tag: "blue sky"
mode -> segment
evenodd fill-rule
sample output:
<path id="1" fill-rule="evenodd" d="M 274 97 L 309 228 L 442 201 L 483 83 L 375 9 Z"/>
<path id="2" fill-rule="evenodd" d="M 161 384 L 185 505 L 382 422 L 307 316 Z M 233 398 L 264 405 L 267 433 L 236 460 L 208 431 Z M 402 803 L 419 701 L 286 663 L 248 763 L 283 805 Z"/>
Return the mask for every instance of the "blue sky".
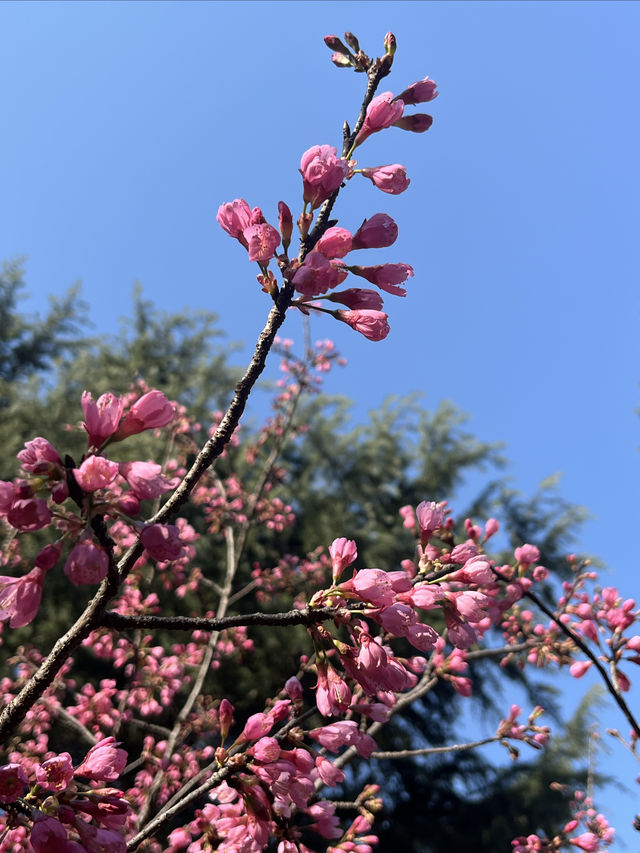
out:
<path id="1" fill-rule="evenodd" d="M 168 310 L 207 308 L 217 312 L 231 340 L 254 341 L 268 306 L 242 249 L 216 226 L 218 204 L 242 196 L 274 222 L 278 199 L 298 210 L 301 195 L 298 168 L 301 153 L 313 144 L 340 145 L 342 120 L 354 121 L 364 78 L 332 67 L 322 36 L 352 30 L 368 53 L 376 54 L 388 29 L 395 33 L 399 48 L 388 86 L 396 92 L 427 74 L 438 82 L 441 95 L 428 109 L 436 119 L 429 133 L 419 136 L 393 129 L 373 137 L 358 151 L 359 166 L 403 162 L 413 183 L 406 194 L 390 198 L 361 179 L 352 181 L 335 211 L 342 226 L 355 230 L 365 216 L 384 210 L 397 220 L 401 232 L 395 247 L 370 254 L 370 262 L 405 261 L 416 269 L 406 299 L 386 299 L 393 332 L 385 342 L 374 345 L 327 317 L 313 322 L 314 337 L 332 337 L 350 362 L 330 378 L 327 391 L 351 395 L 359 420 L 388 395 L 420 391 L 428 409 L 447 397 L 471 415 L 471 427 L 481 439 L 506 441 L 513 485 L 529 494 L 544 477 L 562 471 L 561 494 L 592 511 L 578 550 L 598 554 L 612 571 L 609 580 L 631 597 L 638 593 L 634 537 L 639 509 L 638 406 L 638 200 L 640 196 L 637 35 L 640 30 L 640 4 L 625 2 L 241 2 L 227 3 L 1 3 L 0 8 L 0 71 L 4 119 L 1 154 L 0 258 L 25 254 L 32 309 L 81 278 L 97 330 L 110 333 L 129 308 L 133 281 L 141 280 L 149 297 Z M 618 829 L 629 850 L 638 842 L 629 826 L 637 796 L 609 795 L 601 801 L 617 808 Z M 633 783 L 636 769 L 615 746 L 606 768 Z M 284 333 L 300 339 L 300 321 L 293 315 Z M 625 728 L 616 716 L 604 721 Z"/>

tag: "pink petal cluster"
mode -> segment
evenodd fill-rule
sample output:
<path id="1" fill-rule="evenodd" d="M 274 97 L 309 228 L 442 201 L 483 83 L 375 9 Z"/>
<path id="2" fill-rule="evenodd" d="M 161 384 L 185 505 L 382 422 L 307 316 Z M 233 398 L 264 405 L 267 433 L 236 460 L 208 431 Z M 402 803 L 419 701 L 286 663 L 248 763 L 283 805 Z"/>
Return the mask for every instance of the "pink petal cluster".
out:
<path id="1" fill-rule="evenodd" d="M 406 170 L 404 166 L 396 164 L 385 166 L 381 166 L 361 169 L 360 172 L 363 176 L 370 179 L 375 187 L 386 193 L 396 195 L 402 193 L 408 188 L 410 181 L 406 174 Z"/>
<path id="2" fill-rule="evenodd" d="M 82 763 L 75 769 L 75 775 L 86 777 L 96 781 L 114 781 L 122 774 L 127 762 L 127 753 L 112 736 L 100 740 L 90 749 Z"/>
<path id="3" fill-rule="evenodd" d="M 367 109 L 364 122 L 355 139 L 355 144 L 360 145 L 372 134 L 395 124 L 402 116 L 404 108 L 404 102 L 400 99 L 395 97 L 392 92 L 384 92 L 372 99 Z"/>
<path id="4" fill-rule="evenodd" d="M 387 314 L 381 311 L 366 309 L 357 309 L 353 310 L 338 310 L 335 315 L 341 320 L 346 323 L 369 340 L 378 341 L 386 338 L 390 331 Z"/>
<path id="5" fill-rule="evenodd" d="M 74 585 L 98 584 L 107 576 L 109 563 L 108 557 L 103 548 L 87 538 L 77 543 L 68 555 L 64 569 L 66 575 Z"/>
<path id="6" fill-rule="evenodd" d="M 345 179 L 351 175 L 351 169 L 347 161 L 337 157 L 337 149 L 329 145 L 318 145 L 309 149 L 302 155 L 300 169 L 303 181 L 303 199 L 305 204 L 309 204 L 312 210 L 317 208 L 337 190 Z"/>
<path id="7" fill-rule="evenodd" d="M 114 440 L 121 440 L 149 429 L 156 429 L 167 425 L 174 417 L 174 407 L 160 391 L 153 389 L 134 402 L 114 435 Z"/>

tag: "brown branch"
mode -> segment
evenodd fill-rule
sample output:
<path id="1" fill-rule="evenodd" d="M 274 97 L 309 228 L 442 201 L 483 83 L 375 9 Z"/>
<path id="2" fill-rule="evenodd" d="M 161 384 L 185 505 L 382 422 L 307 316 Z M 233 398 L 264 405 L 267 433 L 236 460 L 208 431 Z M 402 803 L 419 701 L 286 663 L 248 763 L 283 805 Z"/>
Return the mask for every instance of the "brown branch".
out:
<path id="1" fill-rule="evenodd" d="M 272 614 L 259 612 L 248 614 L 242 614 L 218 618 L 177 616 L 173 617 L 151 616 L 129 616 L 110 611 L 105 613 L 102 624 L 106 627 L 122 630 L 129 628 L 179 630 L 199 630 L 218 631 L 226 629 L 253 625 L 266 626 L 284 626 L 301 624 L 309 625 L 335 618 L 348 612 L 345 608 L 337 609 L 333 607 L 315 608 L 306 608 L 299 610 L 293 610 Z"/>

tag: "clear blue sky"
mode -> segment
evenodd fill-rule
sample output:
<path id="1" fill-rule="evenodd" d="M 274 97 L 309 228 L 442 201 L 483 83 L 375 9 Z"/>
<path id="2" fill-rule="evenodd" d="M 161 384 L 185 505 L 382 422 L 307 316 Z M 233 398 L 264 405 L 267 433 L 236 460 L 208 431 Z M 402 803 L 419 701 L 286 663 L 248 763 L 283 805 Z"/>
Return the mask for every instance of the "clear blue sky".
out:
<path id="1" fill-rule="evenodd" d="M 268 305 L 241 248 L 218 228 L 214 218 L 220 202 L 243 196 L 273 219 L 279 198 L 299 207 L 299 155 L 312 144 L 340 144 L 342 120 L 354 120 L 363 77 L 332 67 L 322 36 L 352 29 L 367 52 L 375 55 L 387 30 L 395 32 L 399 47 L 389 87 L 397 91 L 428 74 L 438 82 L 441 96 L 430 106 L 435 125 L 423 137 L 391 130 L 370 139 L 359 155 L 360 165 L 403 162 L 413 183 L 400 197 L 385 196 L 363 180 L 353 181 L 335 213 L 353 231 L 365 216 L 385 210 L 400 226 L 399 242 L 370 261 L 406 261 L 416 268 L 406 300 L 387 298 L 393 331 L 385 343 L 373 344 L 327 318 L 314 322 L 314 337 L 332 337 L 351 362 L 331 377 L 327 390 L 354 397 L 358 419 L 390 393 L 423 392 L 427 408 L 448 397 L 472 416 L 471 427 L 481 439 L 506 441 L 514 486 L 530 493 L 548 475 L 562 471 L 562 494 L 594 513 L 576 549 L 600 555 L 627 596 L 638 595 L 637 560 L 633 539 L 640 507 L 638 439 L 638 212 L 640 189 L 638 113 L 640 4 L 628 2 L 409 2 L 59 3 L 0 3 L 0 76 L 2 91 L 0 258 L 25 254 L 33 309 L 81 277 L 97 330 L 110 333 L 129 308 L 133 280 L 142 280 L 147 294 L 167 310 L 204 307 L 218 312 L 231 340 L 253 342 Z M 611 793 L 601 801 L 617 806 L 618 829 L 632 851 L 638 839 L 629 827 L 637 791 L 624 800 Z M 615 746 L 606 768 L 632 782 L 637 771 Z M 293 316 L 285 333 L 300 338 L 300 321 Z"/>

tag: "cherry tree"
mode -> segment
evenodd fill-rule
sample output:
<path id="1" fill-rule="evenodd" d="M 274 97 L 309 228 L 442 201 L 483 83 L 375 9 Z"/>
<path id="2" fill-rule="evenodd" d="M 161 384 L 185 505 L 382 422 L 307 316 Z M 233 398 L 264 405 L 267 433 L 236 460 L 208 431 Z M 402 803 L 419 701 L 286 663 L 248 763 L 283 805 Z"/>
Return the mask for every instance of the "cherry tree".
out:
<path id="1" fill-rule="evenodd" d="M 330 341 L 308 342 L 302 355 L 279 332 L 292 311 L 345 323 L 370 342 L 382 341 L 390 331 L 384 298 L 404 296 L 413 268 L 383 252 L 379 264 L 358 264 L 358 250 L 392 248 L 399 232 L 391 215 L 367 210 L 349 229 L 331 218 L 340 195 L 362 177 L 385 194 L 400 195 L 411 185 L 404 164 L 361 165 L 367 139 L 392 127 L 419 134 L 429 130 L 433 117 L 414 108 L 437 98 L 436 83 L 427 77 L 395 92 L 378 90 L 392 69 L 397 42 L 389 32 L 380 58 L 369 58 L 352 33 L 324 38 L 336 67 L 363 75 L 366 90 L 353 127 L 344 124 L 342 152 L 324 143 L 301 154 L 301 209 L 279 202 L 271 220 L 242 198 L 221 204 L 216 219 L 240 247 L 240 261 L 259 265 L 254 297 L 264 299 L 269 311 L 252 357 L 227 409 L 214 418 L 206 443 L 196 446 L 198 427 L 183 406 L 139 380 L 124 397 L 85 390 L 71 419 L 86 435 L 86 450 L 77 461 L 43 437 L 33 437 L 18 455 L 20 470 L 13 480 L 0 482 L 3 564 L 11 574 L 0 577 L 0 618 L 6 631 L 37 624 L 42 592 L 50 572 L 66 575 L 69 595 L 87 602 L 81 615 L 46 652 L 36 642 L 21 647 L 3 678 L 4 708 L 0 714 L 2 851 L 118 853 L 125 851 L 261 851 L 274 844 L 278 851 L 369 851 L 376 845 L 375 818 L 385 791 L 367 784 L 352 802 L 336 801 L 330 792 L 341 785 L 351 763 L 475 749 L 498 742 L 515 758 L 522 745 L 543 750 L 551 734 L 540 708 L 506 707 L 491 737 L 441 747 L 385 752 L 375 740 L 386 723 L 443 682 L 473 702 L 472 661 L 490 659 L 523 667 L 566 666 L 576 679 L 595 669 L 632 732 L 627 747 L 634 750 L 640 727 L 625 699 L 631 665 L 640 663 L 637 605 L 612 587 L 601 587 L 590 566 L 569 555 L 570 579 L 554 587 L 534 543 L 521 543 L 506 562 L 491 555 L 500 520 L 455 519 L 445 500 L 398 506 L 398 527 L 410 532 L 414 544 L 400 565 L 356 568 L 359 544 L 339 531 L 314 554 L 281 554 L 275 565 L 255 565 L 248 584 L 239 572 L 250 529 L 285 530 L 295 519 L 295 508 L 277 495 L 283 449 L 306 427 L 296 415 L 301 398 L 314 392 L 340 358 Z M 216 692 L 211 676 L 224 662 L 239 666 L 252 658 L 254 626 L 306 631 L 306 646 L 293 670 L 262 697 L 262 710 L 242 719 L 229 698 Z M 615 832 L 583 791 L 569 791 L 574 818 L 546 838 L 536 830 L 512 841 L 516 853 L 565 849 L 606 850 Z M 271 350 L 280 357 L 282 376 L 271 416 L 256 439 L 244 440 L 238 425 Z M 167 452 L 159 459 L 130 459 L 121 449 L 144 431 L 165 437 Z M 238 448 L 254 474 L 250 482 L 215 465 L 232 448 Z M 198 547 L 211 536 L 225 544 L 225 565 L 203 565 Z M 97 678 L 79 680 L 74 658 L 81 652 L 93 661 Z M 73 748 L 58 750 L 59 726 L 73 732 Z M 239 606 L 252 591 L 264 609 L 247 613 Z M 43 535 L 49 538 L 32 560 L 29 548 Z M 176 604 L 170 615 L 162 611 L 168 596 Z M 559 592 L 553 606 L 547 602 L 550 587 Z"/>

